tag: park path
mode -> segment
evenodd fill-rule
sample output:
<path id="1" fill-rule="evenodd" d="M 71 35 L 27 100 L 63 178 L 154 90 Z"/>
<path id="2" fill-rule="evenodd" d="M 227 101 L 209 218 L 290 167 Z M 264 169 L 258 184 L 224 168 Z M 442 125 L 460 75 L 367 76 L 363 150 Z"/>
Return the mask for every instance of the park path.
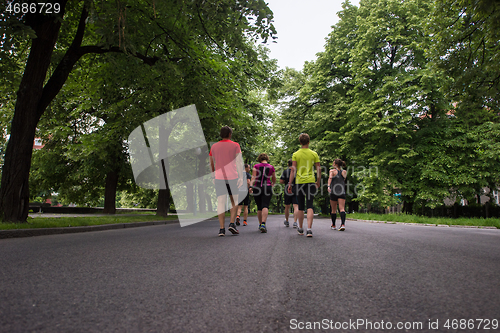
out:
<path id="1" fill-rule="evenodd" d="M 85 233 L 0 240 L 0 332 L 287 332 L 316 323 L 317 332 L 343 324 L 347 331 L 374 332 L 373 325 L 396 325 L 400 322 L 414 329 L 392 331 L 423 332 L 438 319 L 438 331 L 451 332 L 443 327 L 447 319 L 499 319 L 500 297 L 500 231 L 462 228 L 442 228 L 406 225 L 378 224 L 348 221 L 346 232 L 330 231 L 328 219 L 318 219 L 314 224 L 314 238 L 299 237 L 295 229 L 283 227 L 283 216 L 269 216 L 267 235 L 258 231 L 255 217 L 250 217 L 248 227 L 240 226 L 241 235 L 218 237 L 218 222 L 211 220 L 182 228 L 177 225 L 166 225 Z"/>

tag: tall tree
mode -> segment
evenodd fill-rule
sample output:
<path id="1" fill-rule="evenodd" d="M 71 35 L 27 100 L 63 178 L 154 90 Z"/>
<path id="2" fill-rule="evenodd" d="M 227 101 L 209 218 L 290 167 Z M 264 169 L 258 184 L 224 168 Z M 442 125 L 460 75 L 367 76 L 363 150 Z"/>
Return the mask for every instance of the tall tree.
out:
<path id="1" fill-rule="evenodd" d="M 113 52 L 128 54 L 151 66 L 157 62 L 177 63 L 184 61 L 197 61 L 201 58 L 209 58 L 210 50 L 220 49 L 224 55 L 234 56 L 235 52 L 245 46 L 245 35 L 260 36 L 265 39 L 272 36 L 274 29 L 271 23 L 272 13 L 262 0 L 240 2 L 228 0 L 222 1 L 197 1 L 187 2 L 173 0 L 150 4 L 146 1 L 99 1 L 58 1 L 60 11 L 56 14 L 47 14 L 41 10 L 24 14 L 5 11 L 10 2 L 0 4 L 2 26 L 0 32 L 3 38 L 16 27 L 21 31 L 28 31 L 33 36 L 22 79 L 19 86 L 2 173 L 2 184 L 0 190 L 0 218 L 4 221 L 25 221 L 27 217 L 29 192 L 28 178 L 32 152 L 32 144 L 38 122 L 48 106 L 57 95 L 80 58 L 87 54 L 95 53 L 99 54 Z M 50 67 L 51 77 L 46 79 Z M 11 47 L 3 42 L 1 47 Z"/>
<path id="2" fill-rule="evenodd" d="M 78 204 L 93 205 L 98 201 L 104 191 L 104 211 L 112 214 L 115 210 L 116 191 L 118 187 L 129 187 L 131 176 L 125 139 L 131 131 L 144 122 L 161 114 L 186 104 L 197 104 L 203 130 L 210 134 L 229 122 L 235 129 L 235 137 L 242 145 L 244 152 L 254 144 L 258 120 L 253 117 L 262 114 L 260 100 L 254 100 L 251 89 L 262 88 L 266 85 L 258 76 L 266 76 L 273 71 L 274 62 L 267 60 L 264 53 L 252 60 L 246 59 L 245 65 L 251 64 L 245 74 L 241 73 L 241 61 L 226 61 L 215 54 L 210 66 L 222 65 L 228 69 L 215 71 L 209 77 L 188 62 L 172 67 L 157 63 L 146 71 L 133 59 L 111 54 L 80 62 L 62 90 L 40 121 L 38 135 L 46 139 L 47 145 L 41 152 L 37 152 L 32 168 L 30 183 L 40 191 L 57 191 L 60 199 Z M 164 215 L 163 209 L 170 206 L 170 202 L 160 203 L 163 199 L 160 191 L 158 213 Z M 54 168 L 55 162 L 66 165 L 66 169 Z M 197 192 L 202 199 L 197 202 L 204 202 L 203 187 Z M 212 105 L 217 105 L 218 116 L 214 116 Z M 86 77 L 93 77 L 91 82 L 86 81 Z M 183 76 L 176 75 L 176 71 L 181 71 Z M 61 156 L 54 160 L 57 151 Z M 200 169 L 201 176 L 207 170 Z M 198 165 L 205 165 L 202 160 Z"/>
<path id="3" fill-rule="evenodd" d="M 339 15 L 341 19 L 333 28 L 324 51 L 318 55 L 318 59 L 304 67 L 304 81 L 286 103 L 290 116 L 284 116 L 284 120 L 299 114 L 300 127 L 294 130 L 294 137 L 301 131 L 307 131 L 316 142 L 316 149 L 323 158 L 322 164 L 330 164 L 334 157 L 344 158 L 351 167 L 350 172 L 353 182 L 361 185 L 357 200 L 371 205 L 377 204 L 383 207 L 397 202 L 394 192 L 400 192 L 410 208 L 416 199 L 434 205 L 449 194 L 450 183 L 436 182 L 431 188 L 423 180 L 428 169 L 424 168 L 427 150 L 437 148 L 434 144 L 440 131 L 432 131 L 449 125 L 450 118 L 445 115 L 451 106 L 440 88 L 445 84 L 447 79 L 443 71 L 432 66 L 428 53 L 432 40 L 426 32 L 428 13 L 434 9 L 432 1 L 414 1 L 369 0 L 361 2 L 359 8 L 346 1 Z M 349 190 L 354 195 L 354 186 Z"/>

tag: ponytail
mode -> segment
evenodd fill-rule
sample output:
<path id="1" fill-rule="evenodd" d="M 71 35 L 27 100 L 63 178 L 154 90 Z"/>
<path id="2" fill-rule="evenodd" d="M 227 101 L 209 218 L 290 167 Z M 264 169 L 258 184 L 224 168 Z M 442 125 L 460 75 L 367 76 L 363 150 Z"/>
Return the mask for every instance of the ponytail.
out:
<path id="1" fill-rule="evenodd" d="M 346 167 L 346 163 L 343 160 L 339 159 L 335 159 L 334 161 L 334 165 L 338 166 L 340 169 L 340 167 L 344 168 Z"/>

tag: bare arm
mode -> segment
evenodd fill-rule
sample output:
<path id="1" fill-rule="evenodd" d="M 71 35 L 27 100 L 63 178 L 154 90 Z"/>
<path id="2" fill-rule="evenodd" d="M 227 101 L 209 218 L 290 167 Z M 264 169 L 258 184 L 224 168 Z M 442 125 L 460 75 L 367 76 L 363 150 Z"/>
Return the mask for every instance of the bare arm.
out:
<path id="1" fill-rule="evenodd" d="M 290 177 L 288 181 L 288 193 L 292 194 L 292 180 L 294 179 L 297 165 L 297 162 L 293 160 L 290 175 Z"/>
<path id="2" fill-rule="evenodd" d="M 331 192 L 331 188 L 330 188 L 333 176 L 333 170 L 331 170 L 329 171 L 328 186 L 328 190 L 329 194 Z"/>
<path id="3" fill-rule="evenodd" d="M 276 183 L 276 176 L 274 171 L 271 177 L 271 181 L 273 187 Z"/>
<path id="4" fill-rule="evenodd" d="M 215 172 L 215 168 L 214 163 L 213 156 L 210 156 L 210 160 L 211 172 Z"/>
<path id="5" fill-rule="evenodd" d="M 243 185 L 244 181 L 244 176 L 245 174 L 243 161 L 241 152 L 236 157 L 236 161 L 237 171 L 239 176 L 237 184 L 238 187 L 240 187 Z"/>
<path id="6" fill-rule="evenodd" d="M 321 177 L 321 167 L 319 162 L 317 162 L 316 165 L 317 179 L 316 183 L 316 187 L 318 188 L 320 187 Z"/>
<path id="7" fill-rule="evenodd" d="M 256 177 L 257 177 L 257 169 L 253 168 L 252 173 L 252 177 L 250 183 L 251 188 L 254 185 Z"/>

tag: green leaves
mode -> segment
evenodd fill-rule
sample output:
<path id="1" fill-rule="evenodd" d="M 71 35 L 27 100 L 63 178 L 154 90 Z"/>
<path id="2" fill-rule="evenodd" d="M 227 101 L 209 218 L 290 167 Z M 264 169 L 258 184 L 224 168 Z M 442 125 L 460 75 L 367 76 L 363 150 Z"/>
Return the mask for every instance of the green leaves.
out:
<path id="1" fill-rule="evenodd" d="M 272 83 L 270 76 L 276 69 L 276 61 L 269 60 L 266 49 L 254 46 L 252 38 L 274 38 L 275 30 L 272 24 L 272 13 L 263 0 L 236 1 L 232 0 L 202 1 L 188 1 L 170 0 L 157 2 L 120 0 L 116 1 L 73 1 L 68 4 L 53 58 L 52 70 L 56 68 L 73 45 L 81 15 L 88 11 L 81 46 L 77 44 L 79 60 L 71 70 L 71 74 L 38 123 L 39 135 L 47 141 L 46 148 L 36 154 L 31 171 L 31 183 L 36 195 L 43 190 L 58 191 L 60 198 L 68 202 L 90 205 L 95 204 L 102 194 L 106 173 L 119 172 L 121 176 L 119 182 L 122 188 L 129 188 L 131 174 L 127 159 L 127 148 L 125 139 L 131 131 L 142 123 L 160 114 L 191 104 L 196 104 L 207 141 L 217 141 L 220 127 L 228 124 L 235 129 L 235 139 L 240 142 L 245 153 L 254 154 L 251 148 L 258 139 L 255 134 L 262 130 L 262 123 L 268 120 L 266 106 L 259 92 Z M 63 169 L 54 166 L 63 165 Z"/>
<path id="2" fill-rule="evenodd" d="M 458 103 L 457 108 L 475 109 L 488 108 L 498 113 L 500 109 L 498 102 L 498 97 L 500 85 L 500 46 L 498 42 L 500 38 L 499 31 L 500 23 L 500 7 L 497 1 L 482 0 L 478 1 L 461 0 L 450 3 L 446 1 L 438 1 L 432 20 L 429 24 L 429 30 L 432 35 L 433 43 L 429 52 L 437 66 L 452 78 L 443 89 L 449 98 Z"/>
<path id="3" fill-rule="evenodd" d="M 357 200 L 366 204 L 384 206 L 395 203 L 394 193 L 401 193 L 404 201 L 434 208 L 443 204 L 445 197 L 472 199 L 485 186 L 492 188 L 497 186 L 500 173 L 496 156 L 499 144 L 497 126 L 499 122 L 498 95 L 495 78 L 500 76 L 497 64 L 489 60 L 499 56 L 497 43 L 484 52 L 482 47 L 488 44 L 487 36 L 491 36 L 492 17 L 498 14 L 493 7 L 486 15 L 481 1 L 452 3 L 427 1 L 368 0 L 361 2 L 359 9 L 346 1 L 339 15 L 340 21 L 332 28 L 325 49 L 314 63 L 309 63 L 301 73 L 287 73 L 281 92 L 281 118 L 276 121 L 286 147 L 293 144 L 301 131 L 309 133 L 323 163 L 330 164 L 333 158 L 342 157 L 353 170 L 377 169 L 377 175 L 355 172 L 351 173 L 353 182 L 364 185 L 365 192 L 358 194 Z M 468 44 L 456 40 L 467 36 Z M 468 10 L 461 9 L 468 2 Z M 435 16 L 429 19 L 429 13 Z"/>

